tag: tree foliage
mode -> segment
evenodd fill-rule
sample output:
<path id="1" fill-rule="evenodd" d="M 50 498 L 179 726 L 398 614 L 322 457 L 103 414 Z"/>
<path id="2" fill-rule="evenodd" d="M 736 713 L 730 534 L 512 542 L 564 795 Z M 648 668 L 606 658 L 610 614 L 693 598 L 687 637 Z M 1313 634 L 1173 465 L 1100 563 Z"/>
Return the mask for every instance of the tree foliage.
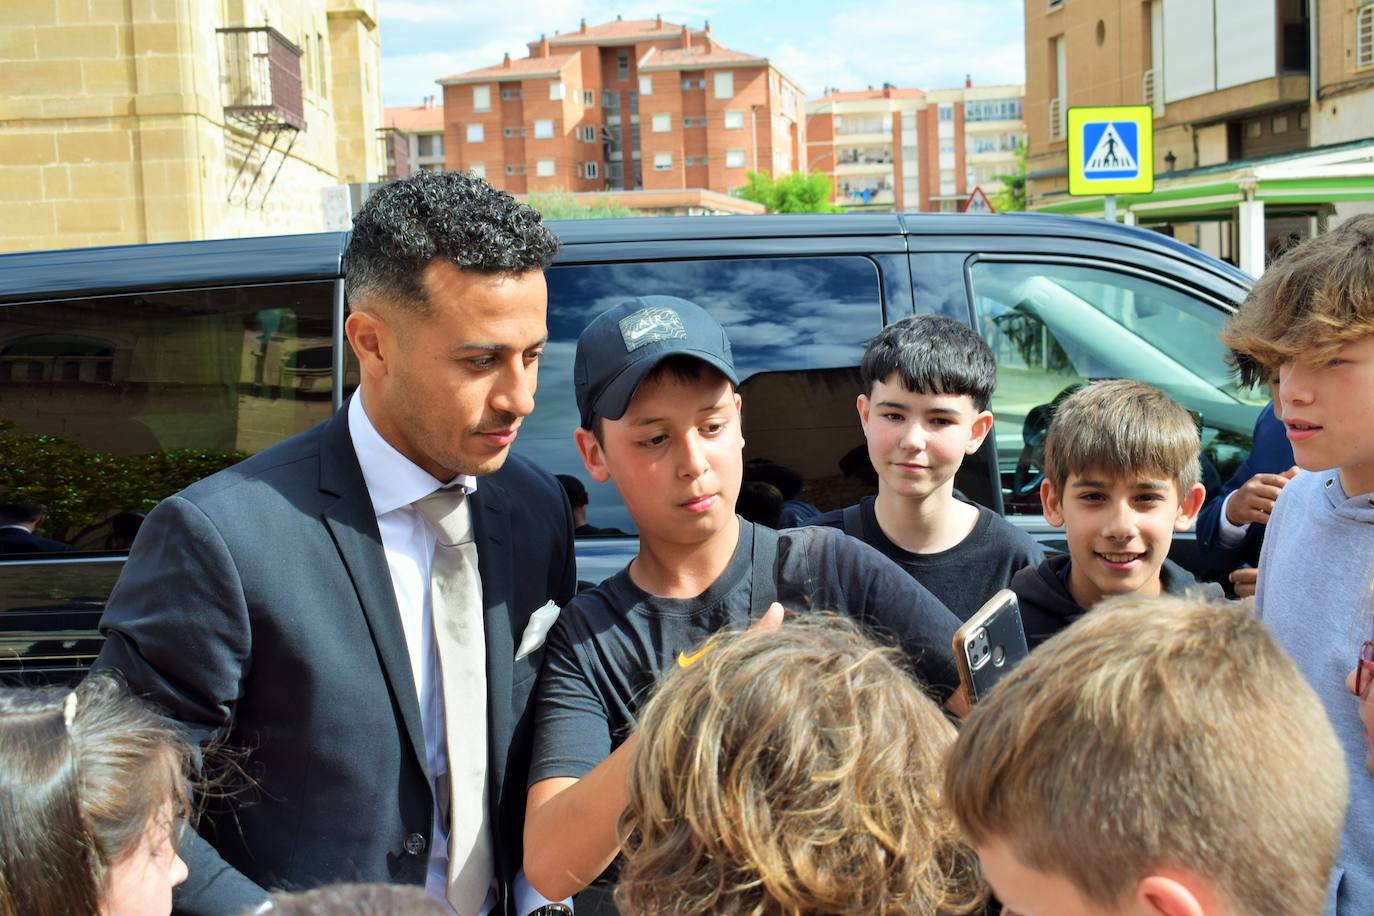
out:
<path id="1" fill-rule="evenodd" d="M 991 202 L 998 212 L 1026 211 L 1026 192 L 1027 150 L 1024 141 L 1018 141 L 1014 154 L 1017 163 L 1015 171 L 994 176 L 1003 185 L 994 195 Z"/>
<path id="2" fill-rule="evenodd" d="M 122 511 L 147 512 L 161 500 L 200 479 L 248 457 L 241 451 L 186 448 L 135 455 L 122 455 L 90 450 L 67 438 L 52 435 L 19 433 L 15 421 L 0 417 L 0 502 L 35 502 L 48 508 L 43 528 L 57 539 L 73 544 L 85 534 Z"/>
<path id="3" fill-rule="evenodd" d="M 845 212 L 844 208 L 833 204 L 833 184 L 828 175 L 819 171 L 808 173 L 796 172 L 774 179 L 767 171 L 747 172 L 748 182 L 738 193 L 744 199 L 763 204 L 769 212 L 782 213 L 830 213 Z"/>
<path id="4" fill-rule="evenodd" d="M 544 193 L 531 193 L 528 197 L 528 203 L 538 211 L 545 219 L 554 220 L 588 219 L 638 216 L 638 212 L 631 208 L 615 203 L 609 194 L 604 194 L 590 201 L 584 202 L 565 190 L 556 190 Z"/>

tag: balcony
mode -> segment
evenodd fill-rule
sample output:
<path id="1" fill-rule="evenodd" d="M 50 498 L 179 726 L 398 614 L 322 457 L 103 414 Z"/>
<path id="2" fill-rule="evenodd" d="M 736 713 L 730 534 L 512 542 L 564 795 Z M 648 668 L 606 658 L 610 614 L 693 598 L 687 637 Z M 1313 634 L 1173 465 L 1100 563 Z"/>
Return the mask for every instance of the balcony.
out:
<path id="1" fill-rule="evenodd" d="M 272 27 L 218 28 L 222 50 L 222 98 L 226 117 L 261 127 L 276 127 L 303 130 L 305 126 L 300 60 L 302 51 Z"/>
<path id="2" fill-rule="evenodd" d="M 1141 80 L 1142 104 L 1150 106 L 1155 117 L 1162 117 L 1164 113 L 1164 102 L 1162 93 L 1158 91 L 1157 80 L 1157 72 L 1152 68 L 1144 71 Z"/>
<path id="3" fill-rule="evenodd" d="M 1065 140 L 1066 131 L 1064 105 L 1062 97 L 1051 98 L 1048 107 L 1048 114 L 1049 140 L 1052 142 Z"/>

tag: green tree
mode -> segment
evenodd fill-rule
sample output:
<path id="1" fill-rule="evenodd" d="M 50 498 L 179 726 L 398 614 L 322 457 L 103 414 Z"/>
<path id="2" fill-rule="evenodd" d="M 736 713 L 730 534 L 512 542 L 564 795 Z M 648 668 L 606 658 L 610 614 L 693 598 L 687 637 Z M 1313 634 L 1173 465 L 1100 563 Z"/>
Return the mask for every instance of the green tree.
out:
<path id="1" fill-rule="evenodd" d="M 999 212 L 1026 211 L 1026 175 L 1027 169 L 1026 146 L 1024 142 L 1018 141 L 1014 154 L 1016 158 L 1016 168 L 1013 172 L 994 175 L 996 179 L 1002 183 L 1002 187 L 995 193 L 991 201 L 995 209 Z"/>
<path id="2" fill-rule="evenodd" d="M 641 214 L 631 208 L 615 203 L 609 194 L 604 194 L 588 202 L 581 201 L 565 190 L 556 190 L 544 193 L 532 193 L 528 195 L 528 203 L 538 211 L 545 219 L 554 220 L 586 219 L 636 216 Z"/>
<path id="3" fill-rule="evenodd" d="M 845 212 L 844 208 L 833 204 L 833 185 L 828 175 L 817 170 L 810 173 L 794 172 L 776 179 L 766 171 L 757 172 L 749 171 L 747 184 L 737 193 L 744 199 L 763 204 L 769 212 L 782 213 L 836 213 Z"/>

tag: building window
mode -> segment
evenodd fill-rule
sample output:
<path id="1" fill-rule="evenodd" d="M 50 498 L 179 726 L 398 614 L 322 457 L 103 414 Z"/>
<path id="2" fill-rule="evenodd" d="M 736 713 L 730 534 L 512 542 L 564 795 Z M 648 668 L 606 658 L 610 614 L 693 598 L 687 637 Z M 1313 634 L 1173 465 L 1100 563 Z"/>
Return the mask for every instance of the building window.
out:
<path id="1" fill-rule="evenodd" d="M 478 163 L 471 163 L 468 168 L 469 173 L 476 177 L 486 179 L 486 170 L 485 163 Z"/>
<path id="2" fill-rule="evenodd" d="M 559 80 L 552 80 L 549 85 L 549 100 L 559 101 L 563 100 L 565 96 L 565 87 L 563 82 Z"/>
<path id="3" fill-rule="evenodd" d="M 519 88 L 503 88 L 501 91 L 501 97 L 503 101 L 520 100 L 522 97 L 522 90 Z"/>
<path id="4" fill-rule="evenodd" d="M 692 156 L 685 156 L 683 161 L 685 167 L 692 167 L 695 163 L 695 158 Z"/>
<path id="5" fill-rule="evenodd" d="M 583 105 L 586 107 L 594 107 L 596 100 L 596 90 L 587 89 L 583 91 Z"/>
<path id="6" fill-rule="evenodd" d="M 1361 67 L 1374 66 L 1374 4 L 1366 0 L 1358 8 L 1356 14 L 1356 66 Z"/>
<path id="7" fill-rule="evenodd" d="M 536 175 L 539 177 L 550 177 L 555 175 L 555 160 L 552 158 L 539 158 L 536 163 Z"/>
<path id="8" fill-rule="evenodd" d="M 671 153 L 664 152 L 654 154 L 653 166 L 656 171 L 671 170 L 673 167 L 673 158 Z"/>
<path id="9" fill-rule="evenodd" d="M 533 122 L 535 139 L 551 139 L 554 135 L 554 124 L 552 119 L 538 119 Z"/>
<path id="10" fill-rule="evenodd" d="M 609 111 L 618 114 L 620 107 L 620 93 L 617 91 L 607 90 L 603 90 L 602 95 L 602 105 Z"/>
<path id="11" fill-rule="evenodd" d="M 521 137 L 525 136 L 525 128 L 522 126 L 507 126 L 503 128 L 503 137 L 510 138 Z"/>
<path id="12" fill-rule="evenodd" d="M 724 127 L 727 129 L 742 129 L 744 125 L 744 113 L 740 110 L 727 110 L 724 115 Z"/>
<path id="13" fill-rule="evenodd" d="M 965 102 L 965 120 L 969 122 L 1001 120 L 1020 120 L 1022 116 L 1022 104 L 1020 99 L 1010 98 L 974 101 Z"/>
<path id="14" fill-rule="evenodd" d="M 525 166 L 522 164 L 507 164 L 505 167 L 505 173 L 509 176 L 525 174 Z"/>
<path id="15" fill-rule="evenodd" d="M 725 71 L 714 74 L 714 97 L 717 99 L 729 99 L 734 97 L 734 92 L 733 71 Z"/>
<path id="16" fill-rule="evenodd" d="M 652 132 L 669 132 L 671 129 L 671 116 L 666 113 L 661 113 L 652 115 Z"/>
<path id="17" fill-rule="evenodd" d="M 592 125 L 585 125 L 580 128 L 580 137 L 583 142 L 596 142 L 596 127 Z"/>
<path id="18" fill-rule="evenodd" d="M 949 103 L 940 103 L 938 109 L 938 120 L 944 122 L 951 122 L 953 119 L 953 105 Z"/>
<path id="19" fill-rule="evenodd" d="M 629 79 L 629 52 L 626 48 L 618 51 L 617 62 L 618 79 L 622 81 Z"/>
<path id="20" fill-rule="evenodd" d="M 639 94 L 643 96 L 653 95 L 653 80 L 651 76 L 639 76 Z"/>
<path id="21" fill-rule="evenodd" d="M 479 143 L 484 141 L 484 126 L 481 124 L 470 124 L 466 126 L 466 140 L 470 143 Z"/>
<path id="22" fill-rule="evenodd" d="M 585 179 L 595 179 L 599 177 L 599 164 L 596 162 L 585 162 L 583 169 L 583 174 Z"/>
<path id="23" fill-rule="evenodd" d="M 703 75 L 699 72 L 684 74 L 682 85 L 683 90 L 706 89 L 706 81 Z"/>
<path id="24" fill-rule="evenodd" d="M 726 151 L 726 160 L 725 164 L 727 168 L 743 168 L 745 165 L 745 151 L 741 149 L 735 149 Z"/>
<path id="25" fill-rule="evenodd" d="M 472 89 L 474 111 L 481 112 L 485 112 L 490 111 L 491 103 L 491 87 L 483 85 L 481 86 L 474 86 Z"/>

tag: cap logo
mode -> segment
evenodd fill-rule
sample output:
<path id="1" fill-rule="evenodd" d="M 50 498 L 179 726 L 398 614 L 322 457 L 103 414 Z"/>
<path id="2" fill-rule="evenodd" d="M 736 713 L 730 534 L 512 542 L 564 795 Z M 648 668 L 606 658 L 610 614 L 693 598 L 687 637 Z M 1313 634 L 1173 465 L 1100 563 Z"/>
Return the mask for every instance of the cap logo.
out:
<path id="1" fill-rule="evenodd" d="M 618 324 L 627 351 L 631 352 L 646 345 L 659 341 L 687 337 L 687 332 L 681 318 L 674 309 L 661 306 L 643 308 L 621 319 Z"/>

